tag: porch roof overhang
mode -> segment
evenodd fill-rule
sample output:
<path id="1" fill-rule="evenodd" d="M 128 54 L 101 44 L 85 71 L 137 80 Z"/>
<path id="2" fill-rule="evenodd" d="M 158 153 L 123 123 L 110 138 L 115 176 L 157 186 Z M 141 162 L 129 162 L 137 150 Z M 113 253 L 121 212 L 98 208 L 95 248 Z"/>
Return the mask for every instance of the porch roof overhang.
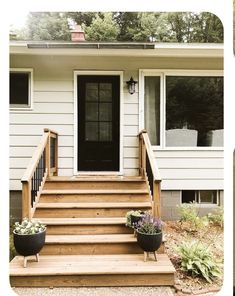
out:
<path id="1" fill-rule="evenodd" d="M 71 42 L 41 41 L 37 42 L 33 41 L 10 41 L 10 54 L 25 55 L 57 55 L 80 56 L 119 56 L 123 57 L 127 56 L 136 57 L 140 56 L 143 57 L 198 57 L 223 58 L 223 44 L 197 43 L 148 43 L 126 42 Z"/>

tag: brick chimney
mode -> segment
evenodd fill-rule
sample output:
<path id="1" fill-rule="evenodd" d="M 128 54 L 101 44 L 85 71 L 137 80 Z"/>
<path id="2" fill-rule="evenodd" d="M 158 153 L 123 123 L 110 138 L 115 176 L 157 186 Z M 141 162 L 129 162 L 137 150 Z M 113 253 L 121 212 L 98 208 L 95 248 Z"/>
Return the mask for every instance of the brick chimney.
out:
<path id="1" fill-rule="evenodd" d="M 72 31 L 71 29 L 71 41 L 76 42 L 86 41 L 85 40 L 85 33 L 83 29 L 82 29 L 80 25 L 75 25 L 75 27 Z"/>

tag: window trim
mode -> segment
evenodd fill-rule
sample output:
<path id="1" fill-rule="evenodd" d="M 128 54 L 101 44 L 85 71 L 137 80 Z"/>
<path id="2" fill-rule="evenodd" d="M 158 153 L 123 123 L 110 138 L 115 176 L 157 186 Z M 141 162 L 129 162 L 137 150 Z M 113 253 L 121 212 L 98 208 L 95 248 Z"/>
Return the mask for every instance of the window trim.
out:
<path id="1" fill-rule="evenodd" d="M 160 76 L 160 84 L 161 88 L 160 95 L 160 145 L 151 145 L 155 151 L 162 151 L 160 150 L 169 151 L 185 151 L 183 150 L 192 151 L 207 151 L 205 150 L 214 151 L 223 151 L 224 147 L 215 146 L 195 147 L 165 147 L 166 110 L 166 77 L 169 76 L 219 76 L 224 77 L 224 70 L 192 70 L 182 69 L 178 70 L 172 69 L 139 69 L 139 132 L 144 128 L 145 117 L 144 100 L 144 76 Z"/>
<path id="2" fill-rule="evenodd" d="M 10 72 L 8 73 L 29 73 L 29 82 L 28 97 L 29 95 L 28 101 L 28 105 L 24 107 L 22 107 L 19 103 L 19 107 L 15 105 L 10 105 L 10 111 L 28 111 L 33 110 L 33 68 L 10 68 Z M 10 94 L 9 92 L 9 96 L 10 98 Z M 9 83 L 10 85 L 10 80 Z"/>

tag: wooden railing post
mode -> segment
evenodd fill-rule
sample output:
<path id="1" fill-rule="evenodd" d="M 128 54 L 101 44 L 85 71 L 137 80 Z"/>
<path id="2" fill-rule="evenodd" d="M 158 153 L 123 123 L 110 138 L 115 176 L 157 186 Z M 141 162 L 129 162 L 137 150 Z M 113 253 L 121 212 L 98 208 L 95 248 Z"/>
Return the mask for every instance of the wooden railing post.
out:
<path id="1" fill-rule="evenodd" d="M 160 182 L 154 181 L 153 182 L 153 215 L 158 218 L 162 217 L 161 216 L 161 206 L 160 202 L 161 204 L 160 195 Z"/>
<path id="2" fill-rule="evenodd" d="M 49 177 L 50 175 L 50 132 L 49 130 L 45 130 L 43 131 L 48 133 L 48 138 L 47 143 L 45 149 L 45 163 L 48 175 Z"/>
<path id="3" fill-rule="evenodd" d="M 31 218 L 31 182 L 28 182 L 22 181 L 22 219 L 27 218 L 30 220 Z"/>

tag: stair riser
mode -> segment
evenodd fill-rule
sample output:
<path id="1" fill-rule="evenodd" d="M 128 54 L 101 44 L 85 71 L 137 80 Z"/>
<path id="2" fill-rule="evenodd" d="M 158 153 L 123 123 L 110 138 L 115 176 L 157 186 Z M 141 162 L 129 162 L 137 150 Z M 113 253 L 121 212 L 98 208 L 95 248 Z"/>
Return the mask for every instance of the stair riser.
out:
<path id="1" fill-rule="evenodd" d="M 44 187 L 45 190 L 50 189 L 56 189 L 54 190 L 61 189 L 94 189 L 113 189 L 120 189 L 118 190 L 125 189 L 136 189 L 134 190 L 141 189 L 146 189 L 146 183 L 143 181 L 138 181 L 126 182 L 122 181 L 118 182 L 119 181 L 111 182 L 113 181 L 105 182 L 106 181 L 92 182 L 81 181 L 75 182 L 77 181 L 69 182 L 53 182 L 47 181 Z"/>
<path id="2" fill-rule="evenodd" d="M 39 276 L 20 276 L 10 277 L 10 282 L 12 287 L 76 287 L 99 287 L 130 286 L 167 286 L 174 285 L 174 273 L 159 273 L 157 274 L 122 274 L 96 275 L 61 275 Z"/>
<path id="3" fill-rule="evenodd" d="M 47 234 L 51 234 L 60 235 L 64 234 L 65 235 L 90 235 L 95 234 L 93 235 L 100 234 L 126 234 L 133 233 L 133 231 L 131 228 L 127 227 L 124 225 L 47 225 Z"/>
<path id="4" fill-rule="evenodd" d="M 90 255 L 125 254 L 140 254 L 144 251 L 139 247 L 137 243 L 131 243 L 97 243 L 87 244 L 83 243 L 77 244 L 45 244 L 43 248 L 39 254 L 46 255 Z M 163 253 L 164 246 L 163 245 L 158 249 L 157 253 Z"/>
<path id="5" fill-rule="evenodd" d="M 93 255 L 114 254 L 138 254 L 142 252 L 142 251 L 136 243 L 122 243 L 114 244 L 100 243 L 98 244 L 46 244 L 41 251 L 40 254 L 45 255 Z"/>
<path id="6" fill-rule="evenodd" d="M 40 202 L 93 202 L 148 202 L 149 200 L 149 195 L 145 194 L 107 194 L 103 195 L 95 194 L 42 194 L 40 198 Z"/>
<path id="7" fill-rule="evenodd" d="M 133 208 L 118 208 L 96 209 L 80 209 L 72 208 L 60 209 L 56 208 L 48 209 L 44 208 L 44 209 L 37 208 L 35 212 L 34 218 L 73 218 L 104 217 L 125 217 L 126 213 L 131 210 L 133 210 Z M 137 209 L 144 210 L 151 210 L 151 208 L 139 208 Z"/>

